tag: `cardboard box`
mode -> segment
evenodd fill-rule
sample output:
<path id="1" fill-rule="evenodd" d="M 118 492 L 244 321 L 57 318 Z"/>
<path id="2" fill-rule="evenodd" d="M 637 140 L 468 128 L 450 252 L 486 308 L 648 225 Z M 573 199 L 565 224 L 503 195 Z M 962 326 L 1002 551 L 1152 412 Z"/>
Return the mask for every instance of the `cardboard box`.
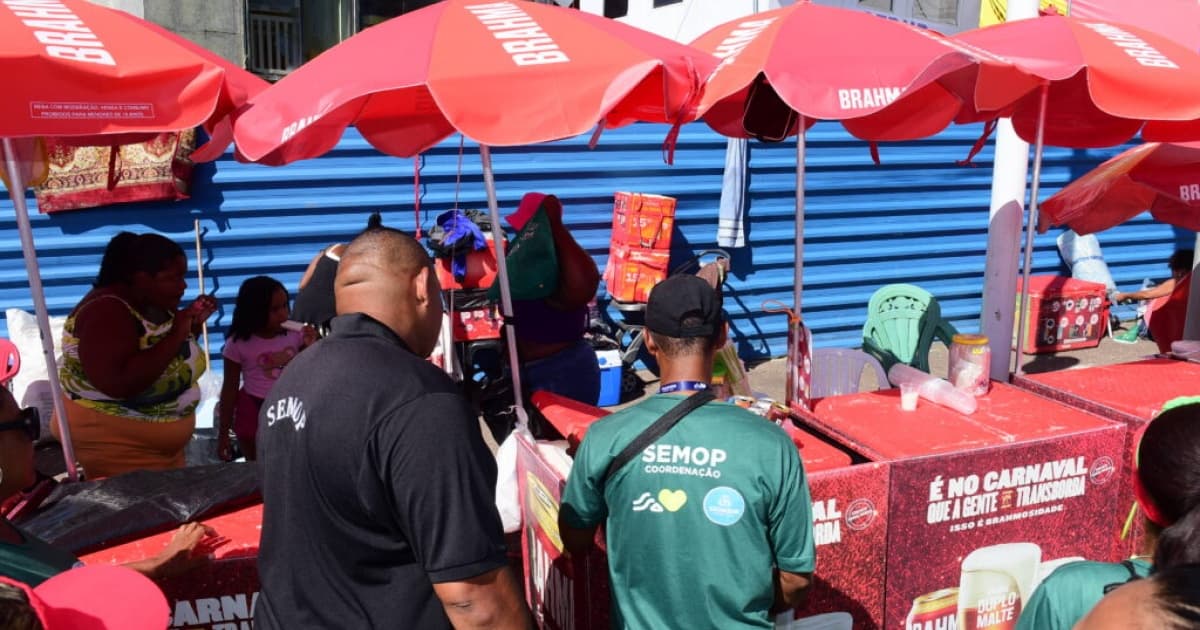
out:
<path id="1" fill-rule="evenodd" d="M 616 192 L 614 200 L 612 231 L 612 244 L 630 247 L 663 250 L 669 250 L 673 230 L 676 206 L 676 200 L 670 197 L 648 194 L 624 192 Z"/>
<path id="2" fill-rule="evenodd" d="M 1030 277 L 1030 292 L 1023 351 L 1027 354 L 1046 353 L 1094 347 L 1098 345 L 1107 328 L 1109 315 L 1106 287 L 1102 284 L 1064 277 L 1043 275 Z M 1021 290 L 1022 282 L 1019 278 L 1017 291 Z M 1016 308 L 1020 308 L 1019 297 Z"/>
<path id="3" fill-rule="evenodd" d="M 667 277 L 670 256 L 668 251 L 625 246 L 614 243 L 611 248 L 608 263 L 604 274 L 608 292 L 613 299 L 619 302 L 642 303 L 646 302 L 652 288 Z"/>

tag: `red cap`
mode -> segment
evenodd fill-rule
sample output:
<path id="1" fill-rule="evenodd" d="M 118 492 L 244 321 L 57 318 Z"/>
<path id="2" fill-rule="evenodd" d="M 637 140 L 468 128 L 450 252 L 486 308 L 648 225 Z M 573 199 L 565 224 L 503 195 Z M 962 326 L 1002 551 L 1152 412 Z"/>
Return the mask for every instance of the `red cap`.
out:
<path id="1" fill-rule="evenodd" d="M 124 567 L 109 565 L 98 565 L 75 568 L 52 577 L 35 588 L 1 576 L 0 582 L 21 588 L 26 594 L 45 630 L 164 630 L 170 622 L 170 612 L 165 596 L 154 582 L 137 572 Z"/>
<path id="2" fill-rule="evenodd" d="M 544 207 L 549 217 L 560 218 L 562 213 L 562 204 L 555 196 L 542 193 L 531 192 L 524 195 L 516 211 L 506 217 L 509 224 L 519 231 L 533 216 L 539 208 Z"/>

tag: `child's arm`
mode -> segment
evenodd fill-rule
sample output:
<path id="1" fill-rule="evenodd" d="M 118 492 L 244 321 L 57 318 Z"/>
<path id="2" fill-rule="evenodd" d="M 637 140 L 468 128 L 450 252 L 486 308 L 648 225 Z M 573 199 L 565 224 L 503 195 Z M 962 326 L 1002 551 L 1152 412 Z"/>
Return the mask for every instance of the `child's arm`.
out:
<path id="1" fill-rule="evenodd" d="M 237 399 L 241 381 L 241 364 L 225 357 L 223 383 L 218 408 L 217 445 L 219 458 L 224 461 L 232 461 L 232 454 L 230 436 L 237 404 Z"/>

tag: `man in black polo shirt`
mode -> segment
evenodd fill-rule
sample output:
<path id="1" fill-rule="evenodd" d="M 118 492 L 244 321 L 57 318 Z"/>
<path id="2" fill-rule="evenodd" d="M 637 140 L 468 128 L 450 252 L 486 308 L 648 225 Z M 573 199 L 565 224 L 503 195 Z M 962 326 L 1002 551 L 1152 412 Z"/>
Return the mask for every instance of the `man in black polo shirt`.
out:
<path id="1" fill-rule="evenodd" d="M 442 317 L 440 289 L 427 254 L 416 241 L 398 231 L 383 228 L 360 235 L 344 250 L 334 287 L 339 316 L 331 320 L 332 335 L 296 357 L 265 399 L 259 419 L 258 454 L 265 514 L 259 560 L 261 590 L 254 613 L 258 630 L 318 628 L 529 628 L 531 622 L 515 579 L 507 569 L 503 536 L 493 498 L 496 476 L 495 460 L 483 441 L 477 419 L 450 380 L 424 359 L 434 347 Z"/>

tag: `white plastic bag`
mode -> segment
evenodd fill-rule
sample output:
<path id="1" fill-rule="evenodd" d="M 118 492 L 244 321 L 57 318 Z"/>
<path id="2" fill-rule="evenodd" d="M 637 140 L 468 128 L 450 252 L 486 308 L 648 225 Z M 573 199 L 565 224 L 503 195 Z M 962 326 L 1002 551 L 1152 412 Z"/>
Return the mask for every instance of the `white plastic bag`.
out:
<path id="1" fill-rule="evenodd" d="M 216 428 L 215 415 L 220 396 L 223 383 L 223 376 L 210 368 L 199 378 L 200 394 L 200 401 L 195 411 L 196 429 Z"/>
<path id="2" fill-rule="evenodd" d="M 53 414 L 53 399 L 47 374 L 39 330 L 35 316 L 20 309 L 7 309 L 5 313 L 9 340 L 16 346 L 21 358 L 21 369 L 11 382 L 12 392 L 20 407 L 36 406 L 40 414 L 42 429 L 40 442 L 53 441 L 50 430 Z M 56 362 L 61 366 L 62 358 L 62 332 L 66 317 L 51 317 L 50 321 L 54 345 Z"/>
<path id="3" fill-rule="evenodd" d="M 517 467 L 517 450 L 516 433 L 514 430 L 500 445 L 496 453 L 497 463 L 497 482 L 495 494 L 495 503 L 500 516 L 505 533 L 511 533 L 519 531 L 521 524 L 521 510 L 519 498 Z"/>
<path id="4" fill-rule="evenodd" d="M 1110 271 L 1104 259 L 1099 240 L 1094 234 L 1080 235 L 1071 230 L 1066 230 L 1057 237 L 1057 242 L 1060 254 L 1067 265 L 1072 271 L 1073 278 L 1104 284 L 1110 293 L 1117 289 Z"/>

